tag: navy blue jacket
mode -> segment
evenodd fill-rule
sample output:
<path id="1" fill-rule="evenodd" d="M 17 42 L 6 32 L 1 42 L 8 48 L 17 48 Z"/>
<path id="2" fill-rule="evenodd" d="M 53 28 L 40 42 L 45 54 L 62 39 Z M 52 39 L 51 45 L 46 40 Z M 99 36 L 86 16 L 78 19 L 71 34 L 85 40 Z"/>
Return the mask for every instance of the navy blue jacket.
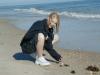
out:
<path id="1" fill-rule="evenodd" d="M 47 25 L 47 19 L 41 20 L 40 21 L 37 21 L 35 23 L 33 23 L 33 25 L 30 28 L 25 35 L 22 40 L 20 44 L 21 47 L 23 47 L 24 44 L 26 44 L 28 46 L 28 44 L 30 45 L 30 42 L 31 42 L 31 45 L 36 46 L 36 43 L 37 43 L 37 35 L 38 33 L 43 33 L 46 38 L 48 35 L 49 39 L 51 39 L 51 41 L 53 40 L 54 37 L 54 34 L 53 34 L 53 28 L 48 28 L 48 25 Z M 32 47 L 33 49 L 32 51 L 31 50 L 30 51 L 29 50 L 27 51 L 25 50 L 25 51 L 23 51 L 24 53 L 32 53 L 36 49 L 35 47 Z M 25 47 L 26 49 L 28 49 Z M 29 52 L 28 52 L 29 51 Z"/>

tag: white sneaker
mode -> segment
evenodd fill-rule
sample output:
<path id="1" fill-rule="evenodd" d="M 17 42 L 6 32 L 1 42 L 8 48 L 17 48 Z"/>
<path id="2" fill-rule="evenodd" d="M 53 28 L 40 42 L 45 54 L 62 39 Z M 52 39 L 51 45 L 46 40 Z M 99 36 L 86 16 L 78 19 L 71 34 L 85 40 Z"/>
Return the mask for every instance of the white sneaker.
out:
<path id="1" fill-rule="evenodd" d="M 35 64 L 42 65 L 43 66 L 50 65 L 50 61 L 49 63 L 44 57 L 40 57 L 36 59 Z"/>

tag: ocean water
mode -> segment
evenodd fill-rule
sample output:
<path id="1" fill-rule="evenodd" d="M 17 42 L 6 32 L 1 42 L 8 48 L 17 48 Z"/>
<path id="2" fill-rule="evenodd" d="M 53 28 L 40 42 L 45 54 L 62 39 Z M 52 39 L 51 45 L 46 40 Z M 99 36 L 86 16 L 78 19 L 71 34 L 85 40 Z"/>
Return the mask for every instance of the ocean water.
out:
<path id="1" fill-rule="evenodd" d="M 37 20 L 39 20 L 47 17 L 47 15 L 53 11 L 57 11 L 61 17 L 61 23 L 60 30 L 61 28 L 60 34 L 59 32 L 60 38 L 59 47 L 67 49 L 71 49 L 75 50 L 77 49 L 81 50 L 90 51 L 100 52 L 100 19 L 100 1 L 98 0 L 80 0 L 78 1 L 67 2 L 57 3 L 39 4 L 22 5 L 10 6 L 0 6 L 0 18 L 6 19 L 10 19 L 13 24 L 17 27 L 19 28 L 27 31 L 33 23 Z"/>

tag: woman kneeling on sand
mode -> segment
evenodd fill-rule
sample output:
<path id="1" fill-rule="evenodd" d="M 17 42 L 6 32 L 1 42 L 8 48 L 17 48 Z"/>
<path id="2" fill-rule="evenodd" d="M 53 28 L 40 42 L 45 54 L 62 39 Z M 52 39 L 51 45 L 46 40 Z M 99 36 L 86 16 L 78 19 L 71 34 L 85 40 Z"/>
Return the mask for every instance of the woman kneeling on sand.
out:
<path id="1" fill-rule="evenodd" d="M 58 13 L 54 12 L 50 14 L 47 19 L 40 20 L 35 22 L 28 31 L 23 38 L 20 44 L 21 48 L 22 48 L 22 52 L 28 54 L 29 54 L 36 59 L 35 62 L 35 64 L 44 65 L 50 65 L 50 62 L 45 59 L 43 55 L 43 51 L 44 49 L 47 50 L 47 51 L 54 59 L 60 63 L 62 62 L 62 58 L 60 54 L 54 50 L 56 49 L 53 48 L 53 44 L 59 40 L 57 39 L 59 39 L 57 34 L 59 30 L 59 26 L 60 20 Z M 54 33 L 54 29 L 56 33 L 55 35 Z"/>

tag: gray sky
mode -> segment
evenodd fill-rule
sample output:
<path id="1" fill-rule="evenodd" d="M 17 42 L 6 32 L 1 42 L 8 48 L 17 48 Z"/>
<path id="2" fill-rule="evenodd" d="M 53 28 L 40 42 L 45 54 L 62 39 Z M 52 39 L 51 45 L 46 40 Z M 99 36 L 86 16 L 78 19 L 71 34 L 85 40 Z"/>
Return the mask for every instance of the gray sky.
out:
<path id="1" fill-rule="evenodd" d="M 0 6 L 10 5 L 14 5 L 27 4 L 31 4 L 44 3 L 48 3 L 59 2 L 63 2 L 67 1 L 65 2 L 70 1 L 80 1 L 78 0 L 0 0 Z"/>

